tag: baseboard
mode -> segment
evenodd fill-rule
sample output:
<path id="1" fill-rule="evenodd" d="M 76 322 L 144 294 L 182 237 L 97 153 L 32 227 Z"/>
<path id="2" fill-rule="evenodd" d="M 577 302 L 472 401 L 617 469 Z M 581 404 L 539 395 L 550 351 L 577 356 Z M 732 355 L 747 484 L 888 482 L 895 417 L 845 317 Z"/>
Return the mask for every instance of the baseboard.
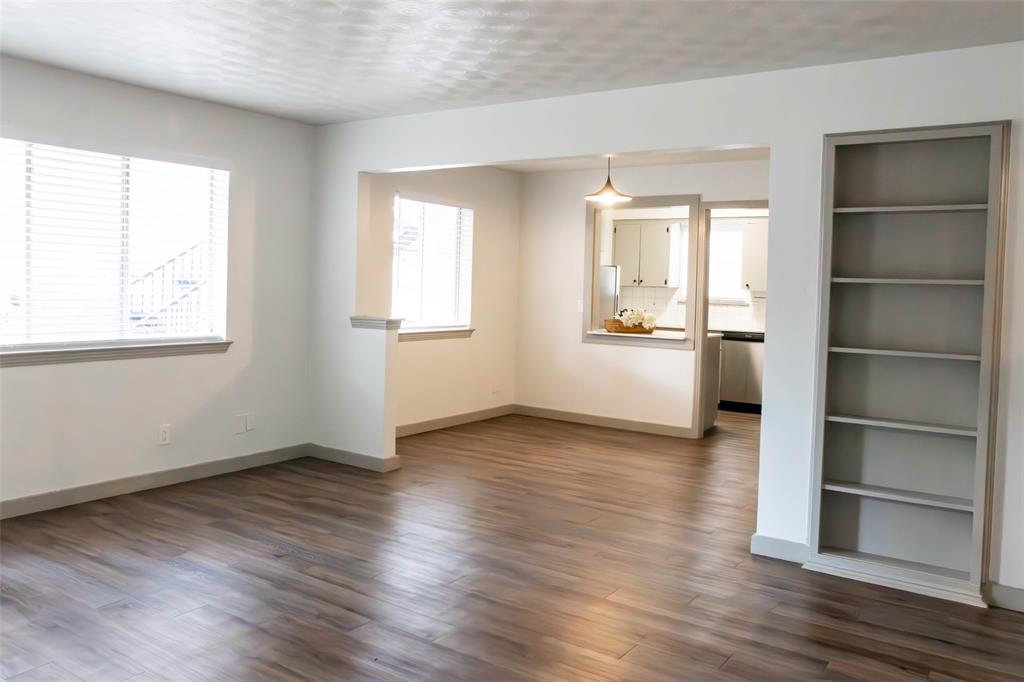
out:
<path id="1" fill-rule="evenodd" d="M 948 590 L 938 590 L 926 591 L 905 581 L 880 581 L 877 576 L 870 576 L 856 571 L 838 570 L 833 566 L 823 567 L 811 560 L 811 553 L 807 545 L 792 541 L 755 534 L 751 538 L 750 553 L 802 564 L 809 569 L 858 580 L 884 585 L 898 589 L 949 599 L 976 606 L 985 606 L 978 599 L 977 595 L 966 595 Z M 984 601 L 989 605 L 1024 613 L 1024 588 L 1011 587 L 997 583 L 988 583 L 983 586 Z"/>
<path id="2" fill-rule="evenodd" d="M 636 432 L 692 439 L 702 437 L 690 427 L 681 427 L 664 424 L 601 416 L 561 410 L 516 404 L 512 413 L 528 416 Z"/>
<path id="3" fill-rule="evenodd" d="M 400 468 L 400 459 L 396 454 L 384 459 L 312 444 L 306 443 L 272 450 L 254 453 L 172 469 L 133 476 L 7 500 L 0 501 L 0 520 L 67 506 L 146 490 L 277 463 L 307 456 L 382 473 Z"/>
<path id="4" fill-rule="evenodd" d="M 382 473 L 392 471 L 401 467 L 401 461 L 399 455 L 392 455 L 382 458 L 328 447 L 314 444 L 308 444 L 306 454 L 319 459 Z"/>
<path id="5" fill-rule="evenodd" d="M 961 603 L 985 609 L 988 605 L 984 599 L 978 585 L 956 578 L 917 570 L 903 566 L 884 564 L 854 557 L 831 554 L 813 554 L 803 566 L 804 569 L 899 590 Z"/>
<path id="6" fill-rule="evenodd" d="M 277 449 L 249 454 L 167 470 L 126 477 L 118 479 L 0 501 L 0 519 L 4 519 L 96 500 L 223 474 L 285 461 L 309 455 L 306 443 Z"/>
<path id="7" fill-rule="evenodd" d="M 645 433 L 683 438 L 700 438 L 691 428 L 609 417 L 517 404 L 508 404 L 491 408 L 403 425 L 396 427 L 396 437 L 403 437 L 490 419 L 513 414 L 602 427 Z"/>
<path id="8" fill-rule="evenodd" d="M 983 591 L 985 599 L 990 605 L 1015 611 L 1024 612 L 1024 588 L 1011 587 L 997 583 L 988 583 L 983 586 Z"/>
<path id="9" fill-rule="evenodd" d="M 514 413 L 517 406 L 510 404 L 444 417 L 407 424 L 396 427 L 396 437 L 403 437 L 425 432 L 447 428 L 508 415 Z"/>
<path id="10" fill-rule="evenodd" d="M 810 555 L 809 548 L 806 544 L 793 541 L 756 534 L 751 535 L 750 552 L 756 555 L 779 559 L 796 563 L 804 563 Z"/>

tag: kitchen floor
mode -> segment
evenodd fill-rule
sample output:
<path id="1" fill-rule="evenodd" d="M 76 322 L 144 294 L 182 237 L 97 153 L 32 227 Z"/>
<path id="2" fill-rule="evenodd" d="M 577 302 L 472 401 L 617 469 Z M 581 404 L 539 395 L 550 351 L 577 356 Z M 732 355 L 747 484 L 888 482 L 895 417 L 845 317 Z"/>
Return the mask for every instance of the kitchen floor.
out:
<path id="1" fill-rule="evenodd" d="M 724 412 L 709 438 L 690 441 L 512 415 L 399 440 L 403 469 L 382 475 L 313 459 L 303 459 L 13 519 L 2 524 L 2 668 L 4 679 L 133 680 L 637 680 L 1019 680 L 1024 678 L 1024 613 L 979 609 L 804 571 L 797 565 L 748 555 L 755 518 L 759 416 Z"/>

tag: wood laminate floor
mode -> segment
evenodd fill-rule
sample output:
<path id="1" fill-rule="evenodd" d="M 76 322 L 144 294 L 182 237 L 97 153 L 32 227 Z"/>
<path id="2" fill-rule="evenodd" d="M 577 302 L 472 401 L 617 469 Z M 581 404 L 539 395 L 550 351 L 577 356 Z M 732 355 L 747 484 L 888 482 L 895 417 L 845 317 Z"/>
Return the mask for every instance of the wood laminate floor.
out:
<path id="1" fill-rule="evenodd" d="M 12 680 L 433 680 L 479 682 L 506 680 L 1019 680 L 1024 678 L 1024 613 L 968 607 L 804 571 L 795 565 L 748 555 L 749 538 L 754 526 L 758 416 L 724 414 L 715 434 L 696 442 L 513 416 L 401 439 L 402 470 L 383 476 L 309 458 L 9 520 L 2 526 L 2 676 Z"/>

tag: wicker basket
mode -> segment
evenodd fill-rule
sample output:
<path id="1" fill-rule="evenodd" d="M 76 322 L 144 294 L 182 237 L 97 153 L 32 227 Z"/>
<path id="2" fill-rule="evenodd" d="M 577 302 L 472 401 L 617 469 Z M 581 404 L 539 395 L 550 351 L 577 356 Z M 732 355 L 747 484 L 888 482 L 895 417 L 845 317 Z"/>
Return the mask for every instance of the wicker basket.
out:
<path id="1" fill-rule="evenodd" d="M 625 326 L 621 321 L 615 318 L 609 318 L 604 320 L 604 327 L 606 331 L 613 333 L 653 334 L 654 329 L 647 329 L 641 325 L 630 327 Z"/>

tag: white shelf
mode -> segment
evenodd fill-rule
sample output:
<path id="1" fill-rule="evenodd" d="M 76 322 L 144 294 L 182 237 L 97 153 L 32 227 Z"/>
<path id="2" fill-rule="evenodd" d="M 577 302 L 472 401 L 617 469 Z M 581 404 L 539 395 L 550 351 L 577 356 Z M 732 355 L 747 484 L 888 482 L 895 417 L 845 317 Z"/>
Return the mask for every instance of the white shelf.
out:
<path id="1" fill-rule="evenodd" d="M 977 429 L 969 427 L 904 420 L 876 418 L 853 415 L 826 415 L 826 421 L 910 431 L 928 432 L 949 435 L 969 437 L 977 437 Z"/>
<path id="2" fill-rule="evenodd" d="M 857 562 L 863 562 L 882 565 L 893 568 L 912 571 L 957 580 L 968 581 L 970 577 L 968 572 L 935 565 L 903 560 L 880 555 L 833 547 L 823 547 L 820 552 L 821 555 Z"/>
<path id="3" fill-rule="evenodd" d="M 833 209 L 833 213 L 846 214 L 877 213 L 909 213 L 942 212 L 981 211 L 987 210 L 988 203 L 975 203 L 971 204 L 951 204 L 929 205 L 885 206 L 837 207 Z"/>
<path id="4" fill-rule="evenodd" d="M 968 499 L 901 489 L 857 483 L 825 480 L 822 486 L 823 490 L 879 499 L 964 512 L 973 513 L 974 507 L 972 500 Z"/>
<path id="5" fill-rule="evenodd" d="M 894 350 L 888 349 L 877 349 L 829 346 L 828 350 L 832 353 L 840 353 L 866 355 L 931 359 L 980 362 L 982 356 L 973 354 L 946 353 L 938 352 Z"/>
<path id="6" fill-rule="evenodd" d="M 985 282 L 981 279 L 921 279 L 899 278 L 864 278 L 842 277 L 833 277 L 831 282 L 841 284 L 861 284 L 884 285 L 931 285 L 954 286 L 984 286 Z"/>

